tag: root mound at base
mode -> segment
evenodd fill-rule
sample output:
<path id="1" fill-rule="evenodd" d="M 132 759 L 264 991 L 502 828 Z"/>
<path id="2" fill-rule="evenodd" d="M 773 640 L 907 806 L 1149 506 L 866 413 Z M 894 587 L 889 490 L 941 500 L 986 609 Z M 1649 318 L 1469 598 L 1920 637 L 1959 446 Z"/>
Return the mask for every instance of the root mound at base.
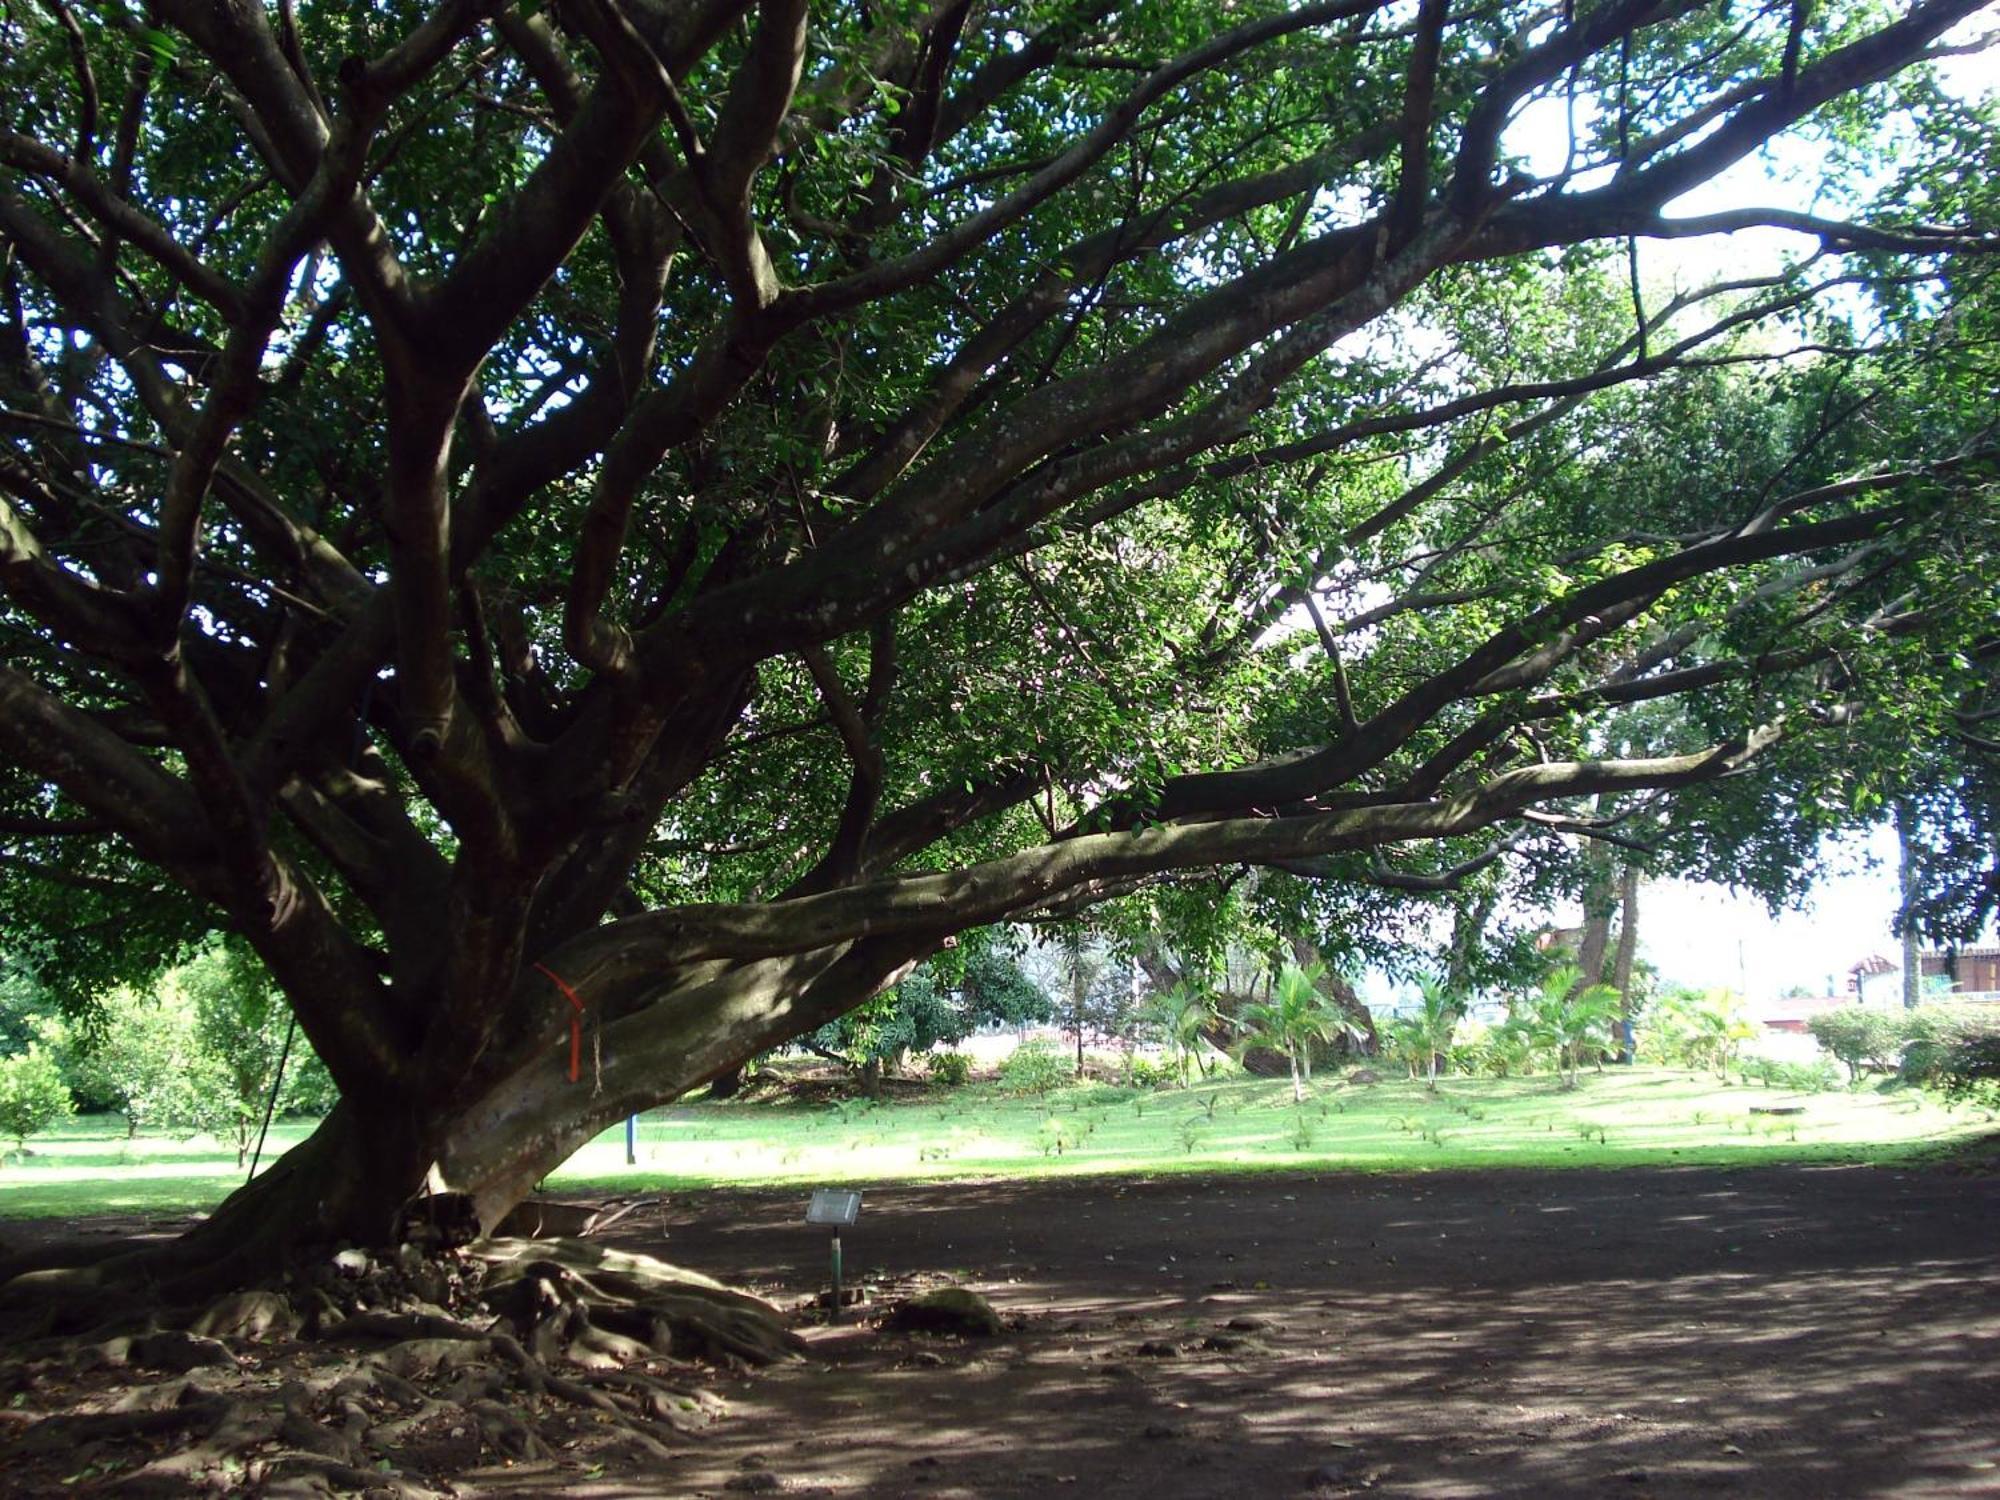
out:
<path id="1" fill-rule="evenodd" d="M 499 1461 L 575 1464 L 658 1460 L 719 1417 L 725 1405 L 704 1387 L 717 1365 L 733 1370 L 800 1358 L 805 1347 L 770 1303 L 653 1258 L 575 1240 L 488 1240 L 458 1255 L 429 1260 L 407 1249 L 383 1258 L 350 1251 L 293 1265 L 281 1286 L 232 1293 L 201 1308 L 150 1307 L 122 1329 L 100 1325 L 84 1336 L 38 1336 L 0 1356 L 0 1391 L 27 1398 L 0 1421 L 0 1446 L 28 1464 L 17 1484 L 9 1459 L 11 1495 L 75 1493 L 76 1477 L 117 1477 L 119 1492 L 155 1493 L 229 1479 L 281 1494 L 328 1494 L 366 1488 L 413 1497 L 435 1493 L 432 1478 Z M 162 1380 L 133 1357 L 134 1346 L 163 1332 L 204 1345 L 220 1341 L 228 1357 Z"/>

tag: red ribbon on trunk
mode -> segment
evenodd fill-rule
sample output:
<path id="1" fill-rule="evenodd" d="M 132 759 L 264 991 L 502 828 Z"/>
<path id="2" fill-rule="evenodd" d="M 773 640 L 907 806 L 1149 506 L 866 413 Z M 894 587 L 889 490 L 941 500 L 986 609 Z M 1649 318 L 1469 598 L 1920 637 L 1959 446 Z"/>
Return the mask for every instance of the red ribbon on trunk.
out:
<path id="1" fill-rule="evenodd" d="M 570 1023 L 570 1055 L 568 1075 L 570 1083 L 580 1082 L 581 1022 L 584 1011 L 584 1004 L 574 989 L 551 969 L 538 962 L 532 965 L 552 981 L 568 1000 L 572 1008 Z"/>

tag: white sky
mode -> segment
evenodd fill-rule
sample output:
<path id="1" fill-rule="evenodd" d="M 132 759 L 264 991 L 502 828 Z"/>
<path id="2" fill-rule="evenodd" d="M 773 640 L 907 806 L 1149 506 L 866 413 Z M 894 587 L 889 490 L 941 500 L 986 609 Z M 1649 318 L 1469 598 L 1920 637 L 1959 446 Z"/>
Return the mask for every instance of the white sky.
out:
<path id="1" fill-rule="evenodd" d="M 1759 898 L 1738 895 L 1721 885 L 1675 880 L 1650 883 L 1640 891 L 1641 954 L 1657 968 L 1664 984 L 1730 989 L 1758 1003 L 1798 984 L 1819 995 L 1844 986 L 1848 968 L 1873 953 L 1896 959 L 1900 947 L 1891 927 L 1897 903 L 1896 841 L 1892 830 L 1885 826 L 1829 845 L 1829 863 L 1845 869 L 1817 885 L 1805 910 L 1771 915 Z"/>

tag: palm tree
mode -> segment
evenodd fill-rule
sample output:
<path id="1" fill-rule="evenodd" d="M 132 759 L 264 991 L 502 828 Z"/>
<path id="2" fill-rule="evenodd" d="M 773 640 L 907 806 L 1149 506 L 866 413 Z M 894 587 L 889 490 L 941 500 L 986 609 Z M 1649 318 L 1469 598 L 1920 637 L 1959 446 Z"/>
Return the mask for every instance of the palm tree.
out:
<path id="1" fill-rule="evenodd" d="M 1538 1047 L 1554 1051 L 1558 1073 L 1564 1088 L 1576 1088 L 1582 1055 L 1594 1046 L 1600 1051 L 1610 1045 L 1609 1024 L 1615 1013 L 1620 993 L 1610 984 L 1582 984 L 1582 971 L 1572 964 L 1553 969 L 1531 1000 L 1525 1026 Z"/>
<path id="2" fill-rule="evenodd" d="M 1687 1008 L 1685 1016 L 1691 1031 L 1689 1050 L 1691 1062 L 1698 1059 L 1714 1069 L 1718 1077 L 1725 1076 L 1729 1065 L 1744 1042 L 1755 1037 L 1758 1032 L 1743 1017 L 1741 1000 L 1729 990 L 1706 991 L 1698 1004 Z"/>
<path id="3" fill-rule="evenodd" d="M 1423 1061 L 1427 1039 L 1420 1019 L 1415 1016 L 1391 1016 L 1378 1024 L 1378 1034 L 1383 1040 L 1385 1054 L 1404 1065 L 1409 1079 L 1415 1081 L 1425 1065 Z"/>
<path id="4" fill-rule="evenodd" d="M 1206 1078 L 1208 1069 L 1203 1050 L 1204 1033 L 1215 1023 L 1216 1014 L 1213 996 L 1203 987 L 1184 979 L 1166 990 L 1156 994 L 1146 1008 L 1142 1018 L 1160 1035 L 1183 1089 L 1189 1085 L 1190 1065 L 1197 1067 Z"/>
<path id="5" fill-rule="evenodd" d="M 1438 1060 L 1450 1047 L 1453 1035 L 1464 1011 L 1463 1002 L 1453 992 L 1446 977 L 1438 975 L 1423 975 L 1418 978 L 1420 1009 L 1410 1019 L 1414 1036 L 1423 1055 L 1428 1088 L 1434 1092 L 1438 1085 Z"/>
<path id="6" fill-rule="evenodd" d="M 1235 1021 L 1243 1035 L 1236 1048 L 1239 1053 L 1262 1046 L 1285 1053 L 1289 1061 L 1295 1102 L 1304 1102 L 1306 1085 L 1310 1082 L 1310 1046 L 1353 1028 L 1337 1004 L 1317 989 L 1325 965 L 1316 963 L 1303 967 L 1288 963 L 1282 966 L 1271 988 L 1269 1000 L 1245 1006 Z"/>

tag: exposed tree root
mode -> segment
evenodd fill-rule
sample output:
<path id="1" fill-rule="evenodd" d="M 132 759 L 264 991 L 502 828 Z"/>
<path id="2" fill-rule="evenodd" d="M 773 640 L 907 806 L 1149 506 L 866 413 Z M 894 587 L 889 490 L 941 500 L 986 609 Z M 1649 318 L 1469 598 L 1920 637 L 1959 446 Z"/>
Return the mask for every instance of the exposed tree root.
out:
<path id="1" fill-rule="evenodd" d="M 20 1392 L 20 1405 L 0 1431 L 0 1466 L 49 1473 L 73 1464 L 48 1493 L 72 1493 L 75 1479 L 112 1480 L 121 1494 L 169 1493 L 247 1484 L 274 1496 L 319 1496 L 364 1490 L 416 1499 L 436 1494 L 435 1477 L 485 1462 L 660 1461 L 723 1413 L 696 1360 L 733 1369 L 798 1358 L 803 1347 L 769 1304 L 650 1258 L 574 1241 L 495 1240 L 435 1261 L 408 1251 L 383 1259 L 347 1252 L 293 1269 L 284 1286 L 231 1293 L 202 1307 L 164 1307 L 144 1281 L 130 1287 L 99 1266 L 38 1271 L 0 1290 L 0 1303 L 16 1310 L 15 1331 L 33 1334 L 0 1358 L 0 1389 Z M 185 1372 L 176 1380 L 142 1384 L 144 1367 Z M 93 1299 L 98 1322 L 87 1335 L 65 1330 L 85 1324 Z M 110 1335 L 100 1319 L 108 1310 L 127 1320 Z"/>

